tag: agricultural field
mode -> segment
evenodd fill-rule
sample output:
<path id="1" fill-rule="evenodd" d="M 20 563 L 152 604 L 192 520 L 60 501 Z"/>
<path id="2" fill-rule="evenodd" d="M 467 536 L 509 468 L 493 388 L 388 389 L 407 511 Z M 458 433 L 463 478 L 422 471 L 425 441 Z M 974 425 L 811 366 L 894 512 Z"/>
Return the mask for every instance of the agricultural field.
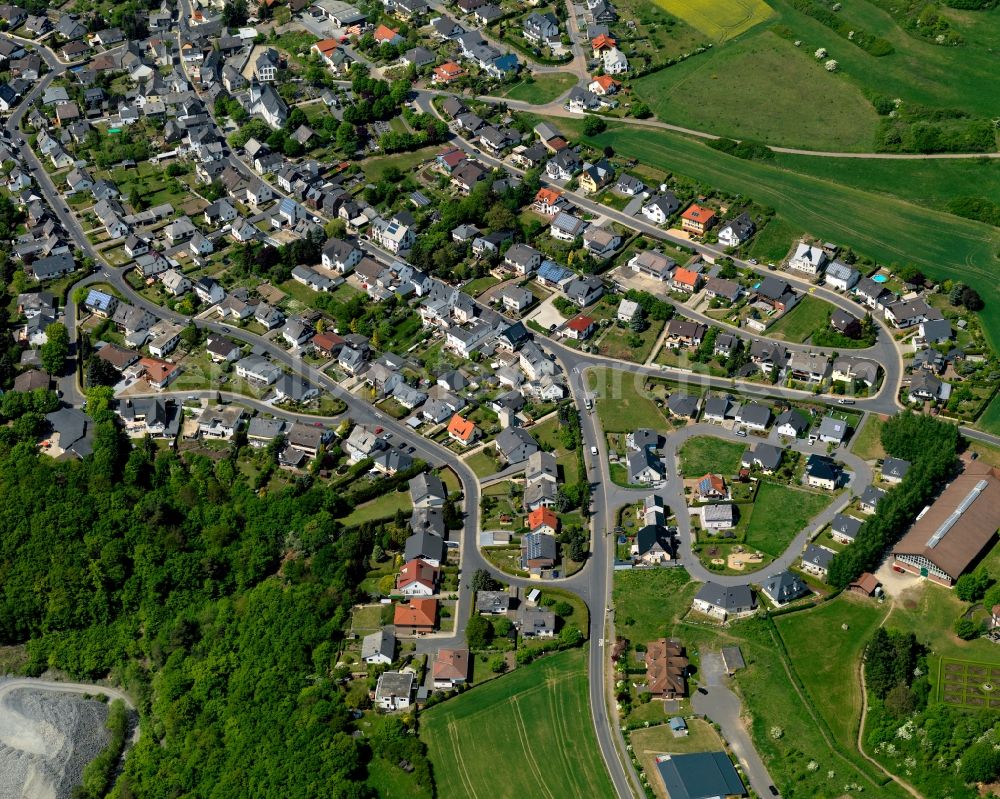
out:
<path id="1" fill-rule="evenodd" d="M 620 371 L 600 369 L 588 371 L 588 388 L 597 394 L 596 407 L 604 432 L 631 432 L 640 427 L 660 429 L 665 425 L 665 417 L 645 389 L 645 378 L 641 375 L 624 373 Z"/>
<path id="2" fill-rule="evenodd" d="M 975 426 L 989 433 L 996 435 L 1000 435 L 1000 394 L 997 394 L 980 417 Z"/>
<path id="3" fill-rule="evenodd" d="M 524 797 L 612 796 L 613 790 L 598 750 L 588 705 L 585 650 L 576 649 L 540 660 L 422 713 L 421 732 L 429 751 L 440 797 Z"/>
<path id="4" fill-rule="evenodd" d="M 688 60 L 635 81 L 634 92 L 646 101 L 660 120 L 729 137 L 746 138 L 783 146 L 830 150 L 870 150 L 878 123 L 877 114 L 862 94 L 840 77 L 827 72 L 813 57 L 770 31 L 691 58 Z M 833 115 L 803 113 L 803 108 L 830 107 L 844 110 Z M 747 102 L 755 108 L 754 114 L 747 114 Z M 690 0 L 676 0 L 681 4 L 695 4 Z"/>
<path id="5" fill-rule="evenodd" d="M 746 530 L 746 545 L 774 557 L 780 556 L 799 532 L 804 529 L 812 518 L 823 510 L 831 501 L 831 496 L 807 491 L 773 483 L 764 482 L 760 486 L 754 504 L 754 509 Z"/>
<path id="6" fill-rule="evenodd" d="M 727 441 L 710 436 L 697 436 L 686 441 L 679 451 L 682 476 L 686 478 L 699 477 L 711 472 L 721 474 L 725 477 L 735 474 L 739 468 L 741 457 L 746 448 L 745 444 Z"/>
<path id="7" fill-rule="evenodd" d="M 784 146 L 829 151 L 874 150 L 878 118 L 869 97 L 899 99 L 906 108 L 953 109 L 980 119 L 994 119 L 1000 106 L 988 83 L 995 69 L 994 54 L 1000 43 L 1000 9 L 967 12 L 943 7 L 940 14 L 963 41 L 960 46 L 942 46 L 903 29 L 887 11 L 896 11 L 896 4 L 865 1 L 837 7 L 837 17 L 854 30 L 882 39 L 891 52 L 878 58 L 794 6 L 793 0 L 699 3 L 694 0 L 657 0 L 658 5 L 714 39 L 716 48 L 637 82 L 637 92 L 665 121 L 736 138 L 751 138 Z M 822 47 L 838 63 L 835 73 L 824 70 L 825 59 L 812 55 Z M 803 108 L 822 109 L 838 108 L 837 114 L 801 113 Z M 750 100 L 755 113 L 746 113 L 746 100 Z"/>
<path id="8" fill-rule="evenodd" d="M 763 0 L 713 0 L 707 3 L 702 0 L 654 0 L 655 4 L 703 33 L 719 44 L 736 37 L 773 16 L 775 11 Z"/>
<path id="9" fill-rule="evenodd" d="M 994 277 L 1000 272 L 1000 228 L 960 218 L 920 205 L 778 168 L 768 163 L 744 160 L 721 153 L 694 139 L 665 131 L 655 133 L 612 122 L 606 132 L 583 140 L 600 148 L 609 145 L 663 171 L 692 177 L 726 192 L 744 194 L 759 203 L 774 208 L 787 229 L 833 241 L 886 263 L 912 263 L 934 279 L 959 279 L 977 289 L 990 309 L 1000 302 L 1000 287 Z M 987 337 L 995 346 L 1000 343 L 1000 314 L 990 313 L 980 316 Z M 935 236 L 927 237 L 926 230 L 935 230 Z"/>
<path id="10" fill-rule="evenodd" d="M 804 343 L 819 326 L 826 324 L 826 315 L 831 310 L 831 306 L 816 297 L 804 295 L 798 304 L 779 318 L 767 331 L 767 337 L 792 343 Z"/>
<path id="11" fill-rule="evenodd" d="M 839 742 L 848 748 L 854 745 L 862 704 L 859 669 L 864 648 L 886 613 L 885 606 L 845 593 L 835 599 L 808 610 L 776 617 L 775 624 L 784 642 L 787 653 L 799 677 L 803 682 L 815 708 L 822 716 Z"/>
<path id="12" fill-rule="evenodd" d="M 578 77 L 571 73 L 552 72 L 550 73 L 541 73 L 525 78 L 512 86 L 501 95 L 507 98 L 539 105 L 543 105 L 552 102 L 575 85 Z"/>

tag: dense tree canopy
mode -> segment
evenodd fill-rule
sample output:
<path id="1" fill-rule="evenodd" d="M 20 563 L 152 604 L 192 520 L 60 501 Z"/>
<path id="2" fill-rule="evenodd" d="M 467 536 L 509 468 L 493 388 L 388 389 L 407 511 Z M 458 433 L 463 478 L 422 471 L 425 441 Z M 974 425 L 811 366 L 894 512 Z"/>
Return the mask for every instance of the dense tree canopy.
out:
<path id="1" fill-rule="evenodd" d="M 32 440 L 19 441 L 16 427 L 0 427 L 0 643 L 26 643 L 32 674 L 56 666 L 83 680 L 111 676 L 135 695 L 143 717 L 142 734 L 110 796 L 158 798 L 189 796 L 241 799 L 248 797 L 369 797 L 364 783 L 370 751 L 351 737 L 343 693 L 332 671 L 337 646 L 374 540 L 370 528 L 343 530 L 335 520 L 343 498 L 305 478 L 279 492 L 263 496 L 238 475 L 232 459 L 184 458 L 144 442 L 132 449 L 115 426 L 108 404 L 109 389 L 92 389 L 89 408 L 95 422 L 94 456 L 85 461 L 57 462 L 38 454 Z M 52 407 L 50 392 L 4 396 L 1 412 L 28 415 Z M 380 744 L 388 753 L 407 749 L 393 733 Z"/>

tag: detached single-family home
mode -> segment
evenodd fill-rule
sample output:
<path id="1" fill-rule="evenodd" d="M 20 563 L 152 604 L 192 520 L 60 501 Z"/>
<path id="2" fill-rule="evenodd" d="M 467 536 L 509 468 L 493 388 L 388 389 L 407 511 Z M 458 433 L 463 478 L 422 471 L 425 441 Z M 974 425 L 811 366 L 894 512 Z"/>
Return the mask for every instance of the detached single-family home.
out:
<path id="1" fill-rule="evenodd" d="M 834 539 L 840 543 L 845 544 L 849 544 L 854 542 L 863 523 L 862 520 L 840 513 L 838 513 L 831 522 L 831 534 Z"/>
<path id="2" fill-rule="evenodd" d="M 389 712 L 404 710 L 410 707 L 413 697 L 414 674 L 410 672 L 403 672 L 387 671 L 379 676 L 376 688 L 374 704 L 378 709 Z M 433 623 L 429 629 L 433 631 Z"/>
<path id="3" fill-rule="evenodd" d="M 801 563 L 803 570 L 814 575 L 825 579 L 828 573 L 829 566 L 835 554 L 834 552 L 825 548 L 811 544 L 806 546 L 802 556 Z"/>
<path id="4" fill-rule="evenodd" d="M 797 245 L 795 251 L 789 259 L 788 264 L 789 268 L 813 276 L 818 275 L 826 265 L 828 258 L 824 250 L 820 246 L 801 241 Z"/>
<path id="5" fill-rule="evenodd" d="M 754 223 L 747 213 L 743 213 L 738 216 L 724 223 L 723 227 L 719 230 L 718 237 L 719 243 L 727 247 L 736 247 L 747 241 L 754 233 L 756 229 Z"/>
<path id="6" fill-rule="evenodd" d="M 744 617 L 753 614 L 757 608 L 756 599 L 752 590 L 749 585 L 726 586 L 711 582 L 706 582 L 694 597 L 692 605 L 695 610 L 722 620 Z"/>
<path id="7" fill-rule="evenodd" d="M 761 587 L 762 592 L 777 606 L 781 606 L 807 595 L 811 592 L 808 587 L 800 577 L 794 573 L 786 570 L 765 580 Z"/>
<path id="8" fill-rule="evenodd" d="M 716 214 L 712 209 L 693 203 L 681 214 L 682 230 L 696 236 L 702 236 L 716 223 Z"/>

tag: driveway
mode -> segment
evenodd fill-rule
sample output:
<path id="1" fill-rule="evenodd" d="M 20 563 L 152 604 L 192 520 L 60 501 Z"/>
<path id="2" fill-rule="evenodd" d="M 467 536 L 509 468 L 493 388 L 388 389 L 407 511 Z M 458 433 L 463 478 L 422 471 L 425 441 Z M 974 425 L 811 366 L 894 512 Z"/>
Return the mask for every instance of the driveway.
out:
<path id="1" fill-rule="evenodd" d="M 738 696 L 730 690 L 720 652 L 701 652 L 701 686 L 707 690 L 707 694 L 693 693 L 691 703 L 695 712 L 703 714 L 720 727 L 723 736 L 734 752 L 751 786 L 760 798 L 770 796 L 770 787 L 773 783 L 767 770 L 757 753 L 742 721 L 742 703 Z"/>
<path id="2" fill-rule="evenodd" d="M 529 318 L 547 330 L 554 324 L 558 327 L 562 325 L 565 321 L 560 313 L 554 306 L 553 302 L 556 295 L 555 294 L 543 301 L 533 314 Z"/>

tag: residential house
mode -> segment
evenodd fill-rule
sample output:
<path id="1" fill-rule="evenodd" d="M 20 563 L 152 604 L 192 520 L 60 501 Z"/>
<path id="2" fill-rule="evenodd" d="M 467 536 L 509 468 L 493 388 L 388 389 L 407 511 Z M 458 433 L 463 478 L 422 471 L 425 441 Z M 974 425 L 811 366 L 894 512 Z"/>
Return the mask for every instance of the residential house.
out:
<path id="1" fill-rule="evenodd" d="M 904 329 L 932 320 L 938 320 L 944 318 L 939 310 L 930 305 L 921 296 L 911 300 L 892 303 L 885 306 L 884 311 L 885 320 L 897 328 Z"/>
<path id="2" fill-rule="evenodd" d="M 419 596 L 423 597 L 432 596 L 436 591 L 436 587 L 440 577 L 440 569 L 424 560 L 416 559 L 408 562 L 402 567 L 396 579 L 396 592 L 407 597 Z"/>
<path id="3" fill-rule="evenodd" d="M 450 439 L 456 441 L 463 446 L 467 446 L 474 442 L 478 436 L 479 430 L 473 421 L 462 416 L 457 413 L 452 416 L 448 426 L 448 435 Z"/>
<path id="4" fill-rule="evenodd" d="M 845 544 L 850 544 L 854 542 L 863 523 L 863 521 L 853 517 L 838 513 L 831 522 L 831 527 L 830 531 L 833 538 L 840 543 Z"/>
<path id="5" fill-rule="evenodd" d="M 801 578 L 793 572 L 787 570 L 781 572 L 766 579 L 761 586 L 762 592 L 778 607 L 810 594 L 810 590 Z"/>
<path id="6" fill-rule="evenodd" d="M 676 543 L 666 528 L 657 524 L 647 524 L 638 530 L 633 544 L 630 549 L 631 556 L 637 560 L 647 565 L 654 565 L 668 562 L 676 558 Z"/>
<path id="7" fill-rule="evenodd" d="M 761 431 L 765 431 L 770 423 L 771 419 L 771 409 L 767 406 L 754 401 L 742 405 L 736 416 L 737 423 L 751 430 Z"/>
<path id="8" fill-rule="evenodd" d="M 752 590 L 749 585 L 725 586 L 709 581 L 704 584 L 694 597 L 692 605 L 695 610 L 723 620 L 738 618 L 751 615 L 756 611 L 757 607 L 756 599 Z"/>
<path id="9" fill-rule="evenodd" d="M 747 241 L 755 233 L 756 225 L 746 212 L 724 223 L 718 234 L 719 243 L 727 247 L 737 247 Z"/>
<path id="10" fill-rule="evenodd" d="M 882 480 L 895 485 L 901 483 L 909 470 L 911 465 L 909 461 L 902 459 L 891 457 L 886 457 L 882 463 L 880 471 Z"/>
<path id="11" fill-rule="evenodd" d="M 388 627 L 365 636 L 362 640 L 361 660 L 368 665 L 389 665 L 395 660 L 396 640 L 394 632 Z"/>
<path id="12" fill-rule="evenodd" d="M 470 654 L 468 649 L 460 649 L 442 648 L 437 651 L 432 668 L 432 678 L 434 689 L 450 689 L 467 682 L 469 677 Z"/>
<path id="13" fill-rule="evenodd" d="M 838 445 L 842 444 L 847 436 L 849 429 L 847 422 L 832 416 L 827 416 L 822 419 L 819 427 L 817 433 L 819 440 L 824 443 L 830 443 Z"/>
<path id="14" fill-rule="evenodd" d="M 675 195 L 671 192 L 666 192 L 652 196 L 641 208 L 642 213 L 652 222 L 659 225 L 664 224 L 679 210 L 680 204 Z"/>
<path id="15" fill-rule="evenodd" d="M 835 553 L 829 549 L 811 544 L 806 546 L 802 556 L 801 565 L 803 570 L 820 578 L 825 579 L 828 573 L 829 566 L 834 557 Z"/>
<path id="16" fill-rule="evenodd" d="M 565 296 L 581 308 L 591 305 L 599 299 L 604 293 L 604 286 L 602 280 L 596 275 L 577 276 L 563 287 L 563 292 Z"/>
<path id="17" fill-rule="evenodd" d="M 749 445 L 742 457 L 741 464 L 744 468 L 756 468 L 766 474 L 772 474 L 779 468 L 784 452 L 782 448 L 762 442 L 758 442 L 751 447 Z"/>
<path id="18" fill-rule="evenodd" d="M 677 699 L 687 695 L 687 679 L 689 664 L 683 647 L 678 640 L 662 638 L 647 644 L 645 653 L 646 677 L 646 688 L 650 695 L 658 699 Z"/>
<path id="19" fill-rule="evenodd" d="M 729 503 L 711 503 L 700 506 L 699 511 L 702 527 L 709 531 L 716 531 L 730 529 L 736 525 L 736 506 Z"/>
<path id="20" fill-rule="evenodd" d="M 859 272 L 841 261 L 836 260 L 829 263 L 826 268 L 824 278 L 825 285 L 833 289 L 845 292 L 849 291 L 857 284 L 860 277 Z"/>
<path id="21" fill-rule="evenodd" d="M 527 533 L 521 536 L 521 565 L 524 570 L 538 574 L 541 570 L 553 568 L 558 560 L 557 543 L 554 536 L 541 533 Z"/>
<path id="22" fill-rule="evenodd" d="M 805 472 L 806 484 L 812 487 L 828 490 L 835 490 L 840 480 L 841 472 L 839 465 L 830 457 L 813 452 L 807 459 Z"/>
<path id="23" fill-rule="evenodd" d="M 665 346 L 675 349 L 683 347 L 688 348 L 696 348 L 700 346 L 708 330 L 707 325 L 700 322 L 677 318 L 673 318 L 668 321 L 666 328 L 666 337 L 664 341 Z"/>
<path id="24" fill-rule="evenodd" d="M 698 396 L 689 394 L 681 391 L 673 391 L 667 399 L 667 409 L 672 416 L 681 419 L 690 419 L 697 415 L 700 403 Z"/>
<path id="25" fill-rule="evenodd" d="M 591 225 L 583 232 L 583 242 L 585 250 L 598 258 L 610 258 L 621 244 L 621 235 L 613 231 L 600 226 Z"/>
<path id="26" fill-rule="evenodd" d="M 504 462 L 508 465 L 513 465 L 526 460 L 539 449 L 537 442 L 529 433 L 521 428 L 510 427 L 503 430 L 496 438 L 496 445 L 498 453 Z"/>
<path id="27" fill-rule="evenodd" d="M 504 256 L 504 264 L 510 267 L 518 274 L 524 276 L 531 276 L 541 264 L 542 257 L 540 252 L 527 244 L 515 243 L 507 251 Z"/>
<path id="28" fill-rule="evenodd" d="M 723 300 L 731 304 L 738 299 L 742 291 L 740 284 L 736 281 L 716 277 L 712 277 L 707 282 L 705 286 L 705 295 L 711 299 L 716 299 Z"/>
<path id="29" fill-rule="evenodd" d="M 640 450 L 628 452 L 626 456 L 626 467 L 629 483 L 638 484 L 646 484 L 657 483 L 665 479 L 665 470 L 662 460 L 654 453 L 646 448 Z"/>
<path id="30" fill-rule="evenodd" d="M 614 167 L 606 159 L 602 159 L 591 165 L 584 165 L 582 173 L 579 179 L 580 188 L 586 193 L 594 193 L 598 192 L 608 185 L 614 179 L 615 173 Z"/>
<path id="31" fill-rule="evenodd" d="M 858 499 L 859 505 L 859 509 L 865 514 L 870 515 L 876 512 L 878 504 L 886 494 L 885 490 L 869 485 L 862 492 Z"/>
<path id="32" fill-rule="evenodd" d="M 696 236 L 702 236 L 716 223 L 716 214 L 712 209 L 699 205 L 693 202 L 681 215 L 682 230 Z"/>
<path id="33" fill-rule="evenodd" d="M 379 676 L 375 692 L 374 706 L 382 711 L 392 712 L 409 708 L 412 702 L 413 696 L 414 674 L 410 672 L 403 672 L 387 671 Z M 433 630 L 433 623 L 429 629 Z"/>
<path id="34" fill-rule="evenodd" d="M 854 288 L 855 298 L 861 303 L 875 310 L 883 311 L 886 306 L 896 300 L 896 296 L 884 286 L 883 282 L 878 282 L 869 277 L 859 279 Z"/>
<path id="35" fill-rule="evenodd" d="M 654 250 L 644 250 L 639 252 L 630 259 L 628 264 L 634 272 L 661 282 L 666 282 L 672 279 L 673 272 L 676 266 L 674 261 L 661 253 Z"/>
<path id="36" fill-rule="evenodd" d="M 779 313 L 789 310 L 798 302 L 799 297 L 792 289 L 789 283 L 772 275 L 768 275 L 762 279 L 756 288 L 751 300 L 754 304 L 761 303 Z"/>
<path id="37" fill-rule="evenodd" d="M 792 438 L 796 438 L 802 435 L 809 427 L 809 421 L 801 412 L 796 409 L 786 409 L 775 419 L 775 429 L 780 435 Z"/>
<path id="38" fill-rule="evenodd" d="M 795 250 L 789 259 L 788 268 L 813 276 L 820 274 L 827 263 L 828 258 L 825 251 L 820 246 L 801 241 L 797 245 Z"/>
<path id="39" fill-rule="evenodd" d="M 682 293 L 693 294 L 697 292 L 701 286 L 702 278 L 700 273 L 683 267 L 676 267 L 673 273 L 671 281 L 671 289 Z"/>
<path id="40" fill-rule="evenodd" d="M 554 512 L 543 506 L 532 510 L 528 513 L 527 520 L 527 524 L 528 528 L 531 533 L 543 533 L 552 536 L 558 535 L 560 525 L 559 518 Z"/>
<path id="41" fill-rule="evenodd" d="M 254 383 L 269 385 L 275 382 L 281 373 L 280 369 L 270 361 L 258 355 L 248 355 L 235 363 L 236 376 Z"/>
<path id="42" fill-rule="evenodd" d="M 787 363 L 787 368 L 793 379 L 804 382 L 817 383 L 821 382 L 825 379 L 830 363 L 829 359 L 824 354 L 795 350 L 791 354 Z"/>
<path id="43" fill-rule="evenodd" d="M 596 320 L 583 314 L 579 314 L 566 323 L 564 329 L 566 336 L 575 340 L 583 340 L 590 337 L 596 329 Z"/>

